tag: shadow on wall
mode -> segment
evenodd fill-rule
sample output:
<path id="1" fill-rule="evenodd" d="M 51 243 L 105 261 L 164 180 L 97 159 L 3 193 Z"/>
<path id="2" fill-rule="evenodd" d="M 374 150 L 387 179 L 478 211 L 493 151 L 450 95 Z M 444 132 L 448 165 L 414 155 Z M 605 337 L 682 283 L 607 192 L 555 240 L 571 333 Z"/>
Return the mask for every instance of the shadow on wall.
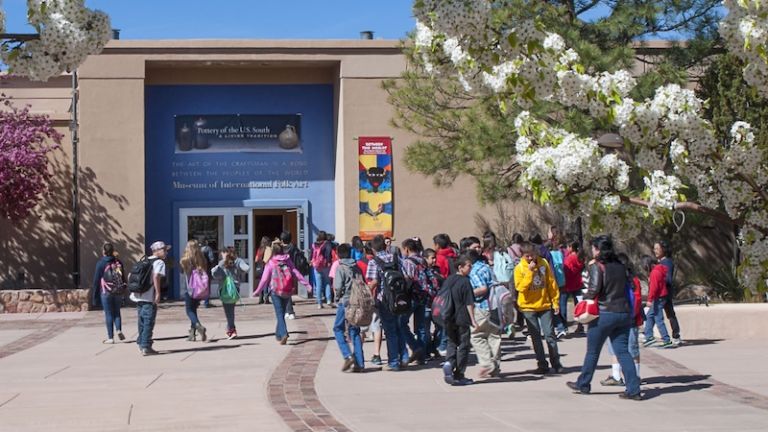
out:
<path id="1" fill-rule="evenodd" d="M 66 154 L 58 152 L 52 161 L 50 168 L 53 174 L 48 192 L 29 217 L 15 224 L 4 221 L 0 236 L 0 288 L 7 289 L 36 288 L 72 288 L 73 243 L 72 238 L 72 168 L 64 159 Z M 108 213 L 108 209 L 124 209 L 130 204 L 124 196 L 109 193 L 100 186 L 92 169 L 86 168 L 80 170 L 80 195 L 81 233 L 88 232 L 88 237 L 81 236 L 81 275 L 80 288 L 90 288 L 94 262 L 101 256 L 101 247 L 105 241 L 112 241 L 118 251 L 126 250 L 129 245 L 143 244 L 144 239 L 142 235 L 131 236 L 125 232 L 117 219 Z M 23 281 L 19 281 L 19 275 L 23 273 Z"/>

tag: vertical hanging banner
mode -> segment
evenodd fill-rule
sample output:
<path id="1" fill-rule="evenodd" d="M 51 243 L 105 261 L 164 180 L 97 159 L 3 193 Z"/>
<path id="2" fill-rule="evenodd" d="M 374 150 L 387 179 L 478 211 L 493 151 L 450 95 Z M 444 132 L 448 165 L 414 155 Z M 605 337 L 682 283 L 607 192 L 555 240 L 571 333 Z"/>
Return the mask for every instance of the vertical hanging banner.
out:
<path id="1" fill-rule="evenodd" d="M 359 220 L 360 230 L 359 234 L 362 239 L 368 240 L 379 234 L 391 237 L 393 230 L 393 199 L 392 164 L 392 139 L 388 137 L 360 137 L 358 141 L 359 147 Z"/>

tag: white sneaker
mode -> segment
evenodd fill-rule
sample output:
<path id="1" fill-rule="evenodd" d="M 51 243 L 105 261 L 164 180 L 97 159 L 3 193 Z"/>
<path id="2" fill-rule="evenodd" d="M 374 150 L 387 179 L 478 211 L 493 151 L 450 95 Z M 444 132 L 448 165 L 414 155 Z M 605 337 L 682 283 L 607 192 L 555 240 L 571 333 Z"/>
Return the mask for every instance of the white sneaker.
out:
<path id="1" fill-rule="evenodd" d="M 114 344 L 114 339 L 107 339 L 103 341 L 103 344 Z"/>
<path id="2" fill-rule="evenodd" d="M 561 330 L 556 333 L 556 337 L 557 339 L 561 339 L 562 338 L 568 334 L 567 330 Z"/>
<path id="3" fill-rule="evenodd" d="M 286 318 L 289 320 L 294 320 L 295 318 L 295 314 L 286 314 Z"/>
<path id="4" fill-rule="evenodd" d="M 679 346 L 683 344 L 683 342 L 681 338 L 672 338 L 671 341 L 673 346 Z"/>

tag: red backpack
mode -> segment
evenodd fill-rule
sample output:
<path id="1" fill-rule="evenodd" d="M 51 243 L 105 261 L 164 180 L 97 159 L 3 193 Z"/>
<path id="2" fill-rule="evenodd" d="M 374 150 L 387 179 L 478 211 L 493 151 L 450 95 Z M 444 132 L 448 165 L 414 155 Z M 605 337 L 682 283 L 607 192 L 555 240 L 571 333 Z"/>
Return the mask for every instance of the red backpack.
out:
<path id="1" fill-rule="evenodd" d="M 285 298 L 291 297 L 293 293 L 294 281 L 293 273 L 288 265 L 283 261 L 277 261 L 275 266 L 273 267 L 270 282 L 270 290 L 280 297 Z"/>

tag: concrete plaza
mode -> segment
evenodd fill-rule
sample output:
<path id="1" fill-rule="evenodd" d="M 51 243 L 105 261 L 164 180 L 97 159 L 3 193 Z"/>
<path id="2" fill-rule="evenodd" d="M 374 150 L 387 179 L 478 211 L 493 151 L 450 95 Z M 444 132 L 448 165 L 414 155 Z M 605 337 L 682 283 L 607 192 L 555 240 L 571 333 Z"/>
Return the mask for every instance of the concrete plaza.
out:
<path id="1" fill-rule="evenodd" d="M 763 373 L 768 351 L 768 336 L 763 335 L 768 323 L 768 305 L 742 305 L 684 306 L 678 311 L 686 345 L 676 349 L 642 348 L 644 402 L 624 401 L 615 396 L 621 388 L 601 387 L 597 381 L 608 375 L 609 358 L 604 354 L 590 396 L 572 394 L 563 384 L 577 377 L 585 350 L 585 338 L 568 337 L 559 344 L 566 370 L 560 375 L 537 376 L 530 372 L 536 367 L 531 348 L 524 338 L 503 342 L 502 376 L 466 387 L 450 387 L 443 383 L 436 362 L 396 373 L 370 368 L 363 374 L 340 373 L 341 357 L 331 332 L 334 309 L 317 310 L 314 304 L 304 301 L 297 306 L 297 320 L 287 322 L 292 335 L 287 346 L 278 345 L 274 337 L 274 314 L 271 306 L 248 303 L 237 309 L 238 340 L 225 340 L 222 308 L 200 309 L 201 321 L 209 328 L 209 343 L 185 341 L 188 324 L 182 303 L 163 303 L 155 330 L 155 347 L 162 355 L 141 357 L 135 344 L 136 318 L 134 309 L 123 308 L 123 326 L 127 341 L 106 346 L 102 312 L 25 315 L 0 315 L 0 431 L 204 431 L 288 431 L 492 431 L 503 430 L 526 431 L 768 431 L 768 374 Z M 366 359 L 370 359 L 373 345 L 365 343 Z M 469 366 L 468 375 L 477 374 L 477 366 Z"/>

